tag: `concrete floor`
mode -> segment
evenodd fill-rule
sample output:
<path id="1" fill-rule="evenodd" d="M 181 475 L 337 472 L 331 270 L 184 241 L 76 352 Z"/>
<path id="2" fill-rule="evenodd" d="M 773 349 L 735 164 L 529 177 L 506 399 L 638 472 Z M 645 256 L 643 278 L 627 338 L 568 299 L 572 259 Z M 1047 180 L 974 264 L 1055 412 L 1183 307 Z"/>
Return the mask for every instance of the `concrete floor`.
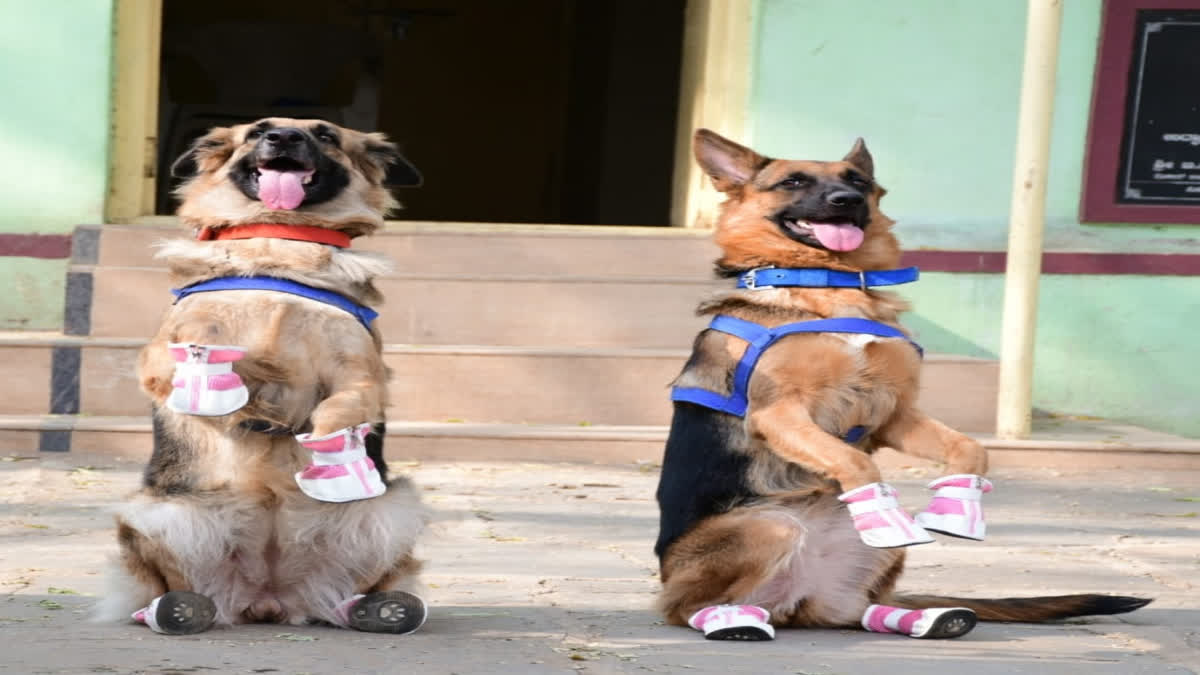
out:
<path id="1" fill-rule="evenodd" d="M 88 624 L 87 609 L 101 589 L 101 563 L 115 548 L 108 509 L 137 485 L 139 465 L 80 453 L 25 459 L 0 452 L 0 673 L 310 673 L 784 673 L 807 674 L 1053 673 L 1110 674 L 1200 673 L 1200 472 L 1045 469 L 1001 470 L 992 474 L 998 488 L 989 498 L 989 541 L 937 543 L 912 549 L 903 590 L 993 597 L 1097 591 L 1156 597 L 1155 604 L 1131 614 L 1042 625 L 983 624 L 958 641 L 923 641 L 851 630 L 786 630 L 772 643 L 709 642 L 688 629 L 666 626 L 649 610 L 658 583 L 652 545 L 657 529 L 656 466 L 508 463 L 399 463 L 394 467 L 416 479 L 437 516 L 422 549 L 432 616 L 420 632 L 399 638 L 318 627 L 242 626 L 186 637 L 162 637 L 139 625 Z M 937 474 L 928 467 L 897 464 L 886 471 L 912 509 L 923 505 L 922 482 Z"/>

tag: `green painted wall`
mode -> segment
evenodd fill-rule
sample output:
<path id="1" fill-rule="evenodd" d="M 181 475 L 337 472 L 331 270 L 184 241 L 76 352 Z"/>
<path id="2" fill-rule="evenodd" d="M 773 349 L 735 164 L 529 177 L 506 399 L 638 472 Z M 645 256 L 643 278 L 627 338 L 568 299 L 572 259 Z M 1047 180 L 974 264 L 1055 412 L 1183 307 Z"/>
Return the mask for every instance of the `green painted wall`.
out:
<path id="1" fill-rule="evenodd" d="M 0 288 L 5 289 L 0 295 L 0 330 L 27 330 L 56 331 L 62 328 L 64 305 L 65 281 L 68 264 L 67 260 L 48 260 L 20 257 L 0 257 Z"/>
<path id="2" fill-rule="evenodd" d="M 756 47 L 747 142 L 769 155 L 819 159 L 839 159 L 861 135 L 872 150 L 879 179 L 889 190 L 883 209 L 898 221 L 897 232 L 907 249 L 1005 250 L 1025 25 L 1025 2 L 840 0 L 759 0 L 756 10 Z M 1057 411 L 1093 414 L 1200 437 L 1200 392 L 1190 376 L 1196 351 L 1188 337 L 1200 329 L 1200 277 L 1048 276 L 1042 279 L 1036 355 L 1035 405 Z M 1200 226 L 1081 225 L 1077 217 L 1101 0 L 1065 2 L 1058 71 L 1049 186 L 1046 245 L 1052 251 L 1200 253 Z M 999 347 L 1003 281 L 1000 275 L 924 274 L 922 282 L 903 290 L 917 309 L 908 322 L 931 350 L 994 357 Z"/>
<path id="3" fill-rule="evenodd" d="M 880 0 L 760 0 L 757 9 L 757 42 L 748 140 L 768 154 L 818 159 L 842 157 L 857 136 L 864 136 L 874 155 L 880 180 L 888 189 L 887 212 L 902 224 L 907 247 L 1004 250 L 1006 242 L 1025 24 L 1024 1 L 933 0 L 884 1 Z M 1200 226 L 1080 225 L 1077 217 L 1101 0 L 1078 0 L 1065 3 L 1060 49 L 1047 211 L 1047 249 L 1084 251 L 1200 252 Z"/>
<path id="4" fill-rule="evenodd" d="M 1036 352 L 1035 405 L 1052 411 L 1100 416 L 1200 438 L 1200 417 L 1196 413 L 1200 397 L 1196 384 L 1195 339 L 1195 310 L 1200 307 L 1200 277 L 1174 277 L 1047 275 L 1041 281 Z M 999 320 L 1003 299 L 1002 275 L 925 273 L 920 282 L 899 291 L 916 306 L 904 322 L 919 335 L 919 341 L 929 350 L 993 358 L 999 356 Z"/>
<path id="5" fill-rule="evenodd" d="M 112 0 L 0 0 L 0 129 L 0 233 L 68 233 L 78 224 L 103 222 L 110 111 Z M 0 295 L 0 328 L 57 329 L 61 327 L 64 261 L 0 257 L 0 283 L 10 291 Z"/>

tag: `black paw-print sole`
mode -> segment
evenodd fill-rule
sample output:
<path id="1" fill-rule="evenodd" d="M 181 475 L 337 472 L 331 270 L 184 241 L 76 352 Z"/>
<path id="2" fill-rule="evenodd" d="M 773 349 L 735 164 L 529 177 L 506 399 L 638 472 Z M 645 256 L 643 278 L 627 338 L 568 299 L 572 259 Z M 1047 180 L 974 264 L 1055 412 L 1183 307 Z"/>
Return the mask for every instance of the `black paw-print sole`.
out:
<path id="1" fill-rule="evenodd" d="M 366 632 L 400 634 L 410 633 L 418 629 L 425 621 L 427 614 L 426 604 L 419 597 L 403 591 L 372 592 L 357 601 L 348 611 L 348 625 L 353 629 Z"/>
<path id="2" fill-rule="evenodd" d="M 170 591 L 159 598 L 155 613 L 155 620 L 160 632 L 171 635 L 186 635 L 199 633 L 209 629 L 215 620 L 216 608 L 212 600 L 203 595 L 188 591 Z"/>
<path id="3" fill-rule="evenodd" d="M 969 609 L 956 609 L 941 614 L 925 634 L 918 636 L 922 639 L 938 639 L 957 638 L 971 631 L 977 623 L 977 616 L 975 612 Z"/>
<path id="4" fill-rule="evenodd" d="M 733 627 L 718 629 L 706 634 L 705 638 L 711 640 L 759 641 L 765 641 L 772 640 L 773 636 L 761 628 L 750 626 L 744 626 L 740 627 Z"/>

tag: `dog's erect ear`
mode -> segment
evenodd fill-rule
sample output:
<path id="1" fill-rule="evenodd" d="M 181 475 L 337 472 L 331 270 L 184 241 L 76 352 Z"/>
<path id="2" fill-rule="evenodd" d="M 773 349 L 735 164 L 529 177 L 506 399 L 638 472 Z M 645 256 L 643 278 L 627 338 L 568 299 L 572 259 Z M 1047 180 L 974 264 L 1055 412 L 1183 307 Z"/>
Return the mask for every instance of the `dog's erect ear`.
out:
<path id="1" fill-rule="evenodd" d="M 233 136 L 232 130 L 228 128 L 216 128 L 211 130 L 205 135 L 195 140 L 186 152 L 176 159 L 171 168 L 171 175 L 176 178 L 190 178 L 202 171 L 214 169 L 228 159 L 233 150 L 232 140 Z"/>
<path id="2" fill-rule="evenodd" d="M 401 154 L 397 145 L 387 140 L 380 134 L 369 134 L 364 143 L 364 148 L 369 162 L 383 172 L 382 184 L 393 187 L 419 187 L 423 182 L 423 177 L 419 170 L 406 158 Z"/>
<path id="3" fill-rule="evenodd" d="M 712 180 L 715 188 L 722 192 L 728 192 L 748 183 L 760 169 L 771 161 L 752 150 L 727 139 L 707 129 L 701 128 L 696 131 L 693 142 L 694 154 L 701 167 Z"/>
<path id="4" fill-rule="evenodd" d="M 406 158 L 397 152 L 396 159 L 389 165 L 384 181 L 385 185 L 396 187 L 420 187 L 423 183 L 423 176 L 417 168 Z"/>
<path id="5" fill-rule="evenodd" d="M 865 144 L 864 140 L 860 137 L 856 141 L 849 153 L 842 159 L 865 172 L 869 177 L 874 178 L 874 170 L 873 159 Z"/>

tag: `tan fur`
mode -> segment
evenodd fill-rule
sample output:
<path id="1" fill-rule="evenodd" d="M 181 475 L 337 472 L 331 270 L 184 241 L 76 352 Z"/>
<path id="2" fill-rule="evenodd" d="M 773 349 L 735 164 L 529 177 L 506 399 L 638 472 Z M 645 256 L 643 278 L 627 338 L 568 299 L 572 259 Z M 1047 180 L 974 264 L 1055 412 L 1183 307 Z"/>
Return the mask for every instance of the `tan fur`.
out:
<path id="1" fill-rule="evenodd" d="M 362 422 L 383 423 L 388 373 L 381 356 L 381 336 L 341 309 L 301 297 L 276 292 L 243 290 L 195 294 L 169 307 L 155 336 L 140 355 L 138 369 L 140 384 L 156 405 L 156 440 L 173 439 L 166 449 L 158 447 L 151 463 L 155 476 L 118 514 L 119 555 L 100 615 L 116 621 L 168 590 L 193 590 L 215 601 L 219 622 L 271 621 L 297 624 L 313 618 L 338 623 L 334 608 L 353 594 L 395 589 L 415 590 L 420 566 L 412 551 L 428 517 L 407 479 L 393 479 L 384 496 L 340 504 L 318 502 L 300 492 L 293 476 L 310 462 L 310 453 L 292 437 L 303 429 L 318 437 Z M 179 187 L 181 221 L 194 228 L 264 222 L 316 226 L 358 235 L 374 232 L 395 202 L 382 184 L 386 163 L 367 152 L 365 143 L 393 149 L 381 136 L 340 129 L 341 146 L 322 150 L 350 171 L 349 185 L 332 200 L 290 211 L 272 211 L 243 194 L 228 179 L 229 166 L 248 151 L 244 125 L 210 132 L 194 146 L 198 174 Z M 376 305 L 383 301 L 374 283 L 391 265 L 382 256 L 306 242 L 277 239 L 207 241 L 180 239 L 162 243 L 157 254 L 168 263 L 173 287 L 231 275 L 269 275 L 331 290 L 364 304 Z M 165 407 L 175 366 L 165 346 L 171 342 L 239 345 L 248 353 L 233 366 L 251 392 L 249 404 L 221 418 L 176 414 Z M 280 436 L 251 432 L 242 427 L 249 419 L 288 431 Z M 320 121 L 274 118 L 273 123 L 309 128 Z"/>
<path id="2" fill-rule="evenodd" d="M 263 204 L 244 195 L 228 179 L 230 166 L 252 149 L 245 137 L 253 124 L 245 124 L 232 127 L 215 129 L 197 142 L 199 173 L 176 189 L 175 193 L 182 201 L 177 213 L 184 224 L 194 227 L 221 227 L 240 224 L 266 222 L 296 225 L 318 225 L 357 236 L 371 233 L 383 225 L 384 216 L 398 204 L 382 183 L 387 168 L 371 158 L 366 148 L 369 142 L 387 143 L 383 134 L 360 132 L 340 127 L 341 147 L 329 150 L 332 157 L 352 170 L 350 186 L 336 199 L 305 210 L 285 211 L 270 210 Z M 265 118 L 274 125 L 309 128 L 324 123 L 320 120 L 299 120 L 287 118 Z"/>
<path id="3" fill-rule="evenodd" d="M 837 494 L 882 479 L 870 454 L 882 445 L 945 464 L 945 473 L 985 474 L 988 457 L 979 443 L 922 414 L 916 407 L 921 359 L 904 339 L 840 334 L 795 334 L 782 339 L 762 354 L 749 383 L 749 407 L 743 420 L 723 415 L 705 424 L 720 424 L 718 437 L 689 436 L 687 421 L 678 433 L 701 447 L 686 446 L 689 458 L 724 454 L 749 460 L 737 477 L 754 497 L 699 520 L 660 551 L 662 585 L 659 607 L 669 623 L 682 624 L 697 610 L 717 604 L 754 604 L 770 611 L 772 624 L 784 626 L 856 626 L 869 603 L 891 603 L 903 607 L 964 606 L 976 608 L 982 619 L 1036 621 L 1086 613 L 1119 613 L 1140 607 L 1146 600 L 1089 595 L 1023 599 L 985 600 L 894 595 L 893 588 L 904 566 L 905 549 L 875 549 L 862 544 Z M 762 266 L 825 268 L 852 271 L 899 268 L 900 249 L 891 229 L 893 222 L 878 210 L 883 189 L 873 182 L 873 163 L 861 140 L 842 162 L 775 161 L 703 129 L 694 139 L 697 159 L 728 198 L 722 205 L 715 238 L 722 251 L 717 270 L 735 273 Z M 870 176 L 869 217 L 862 246 L 843 253 L 810 246 L 786 236 L 770 217 L 789 207 L 796 194 L 775 187 L 794 172 L 840 180 L 848 168 Z M 897 316 L 909 306 L 893 293 L 855 289 L 782 288 L 720 292 L 699 305 L 700 315 L 724 314 L 770 326 L 821 318 L 864 317 L 901 329 Z M 690 361 L 674 384 L 729 394 L 732 369 L 747 348 L 744 339 L 708 330 L 698 337 Z M 681 486 L 668 480 L 672 460 L 670 440 L 659 498 L 679 501 L 678 491 L 705 494 L 695 482 Z M 857 424 L 870 432 L 853 446 L 840 438 Z M 732 458 L 717 466 L 740 466 Z"/>
<path id="4" fill-rule="evenodd" d="M 987 452 L 976 442 L 924 416 L 915 409 L 921 359 L 907 342 L 894 338 L 861 338 L 830 334 L 801 334 L 783 338 L 762 356 L 750 383 L 749 433 L 763 440 L 769 451 L 838 482 L 846 491 L 882 478 L 868 455 L 885 438 L 899 451 L 912 451 L 947 464 L 947 473 L 985 473 Z M 826 268 L 856 272 L 900 267 L 900 245 L 890 230 L 895 223 L 878 209 L 884 190 L 875 183 L 867 195 L 870 215 L 863 243 L 852 251 L 840 252 L 803 245 L 786 236 L 769 217 L 794 197 L 771 186 L 797 171 L 812 176 L 838 176 L 850 168 L 871 174 L 873 166 L 859 166 L 848 160 L 871 161 L 860 141 L 845 160 L 833 162 L 771 160 L 703 130 L 696 137 L 697 154 L 719 188 L 726 192 L 714 239 L 721 249 L 720 267 L 742 269 L 766 266 Z M 725 314 L 772 326 L 811 319 L 853 317 L 872 319 L 903 330 L 898 317 L 909 306 L 893 293 L 859 289 L 781 288 L 762 291 L 731 291 L 718 294 L 700 305 L 700 314 Z M 842 433 L 858 424 L 874 431 L 860 448 L 839 440 Z M 724 349 L 739 356 L 745 341 L 720 333 L 714 339 L 727 343 Z"/>

